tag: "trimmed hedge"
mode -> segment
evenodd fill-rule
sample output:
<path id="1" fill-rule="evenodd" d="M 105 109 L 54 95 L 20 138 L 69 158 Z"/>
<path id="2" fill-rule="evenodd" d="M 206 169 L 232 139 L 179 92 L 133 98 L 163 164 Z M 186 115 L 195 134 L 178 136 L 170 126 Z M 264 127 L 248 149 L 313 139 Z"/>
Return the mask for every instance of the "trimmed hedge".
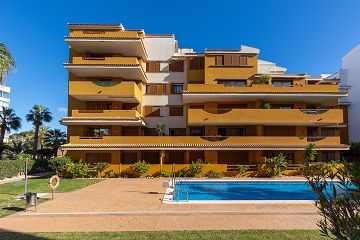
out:
<path id="1" fill-rule="evenodd" d="M 24 172 L 25 168 L 25 163 L 24 159 L 17 159 L 13 160 L 9 159 L 2 159 L 4 160 L 0 160 L 0 179 L 8 178 L 13 177 L 18 175 L 19 173 Z M 28 167 L 29 171 L 27 172 L 31 172 L 32 167 L 34 166 L 35 161 L 31 159 L 28 163 Z"/>

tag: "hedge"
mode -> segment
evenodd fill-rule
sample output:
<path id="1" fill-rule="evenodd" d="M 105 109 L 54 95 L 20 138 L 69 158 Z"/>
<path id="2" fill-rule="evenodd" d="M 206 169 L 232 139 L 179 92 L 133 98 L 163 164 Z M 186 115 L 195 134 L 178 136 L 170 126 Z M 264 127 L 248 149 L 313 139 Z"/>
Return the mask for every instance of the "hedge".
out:
<path id="1" fill-rule="evenodd" d="M 19 173 L 24 172 L 25 165 L 25 161 L 24 158 L 20 157 L 14 160 L 8 159 L 6 159 L 0 160 L 0 179 L 1 179 L 17 176 Z M 28 172 L 31 172 L 31 170 L 33 167 L 35 162 L 33 159 L 29 159 L 28 164 Z"/>

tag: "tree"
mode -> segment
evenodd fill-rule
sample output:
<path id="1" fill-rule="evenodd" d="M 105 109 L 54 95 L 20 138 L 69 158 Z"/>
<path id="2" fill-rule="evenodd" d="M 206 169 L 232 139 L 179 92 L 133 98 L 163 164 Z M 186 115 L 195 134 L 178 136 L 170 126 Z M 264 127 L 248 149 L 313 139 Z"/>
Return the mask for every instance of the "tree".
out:
<path id="1" fill-rule="evenodd" d="M 59 129 L 49 129 L 45 135 L 44 141 L 47 146 L 53 149 L 55 156 L 56 154 L 58 149 L 61 145 L 66 143 L 67 142 L 67 138 L 66 133 L 62 131 Z"/>
<path id="2" fill-rule="evenodd" d="M 51 113 L 48 108 L 45 107 L 41 105 L 34 105 L 27 115 L 26 116 L 26 120 L 34 125 L 35 130 L 34 135 L 33 150 L 33 154 L 35 155 L 38 148 L 39 130 L 40 126 L 42 126 L 44 122 L 49 122 L 53 119 Z"/>
<path id="3" fill-rule="evenodd" d="M 50 127 L 43 125 L 42 126 L 41 125 L 39 129 L 38 140 L 38 148 L 43 148 L 46 143 L 45 142 L 45 138 L 47 133 L 50 129 Z"/>
<path id="4" fill-rule="evenodd" d="M 10 133 L 10 130 L 19 130 L 17 129 L 21 128 L 21 118 L 16 115 L 13 109 L 9 108 L 3 107 L 1 112 L 0 113 L 0 146 L 1 144 L 0 153 L 0 157 L 1 159 L 2 155 L 4 149 L 3 146 L 5 135 L 6 132 Z"/>
<path id="5" fill-rule="evenodd" d="M 316 207 L 320 210 L 320 214 L 323 218 L 318 224 L 322 233 L 326 236 L 332 235 L 341 240 L 351 240 L 360 239 L 360 175 L 360 163 L 358 162 L 350 163 L 344 162 L 344 168 L 339 168 L 334 173 L 332 169 L 322 169 L 322 171 L 318 173 L 313 173 L 306 176 L 309 185 L 318 198 L 316 201 Z"/>
<path id="6" fill-rule="evenodd" d="M 0 43 L 0 79 L 2 84 L 4 84 L 4 76 L 9 74 L 12 70 L 16 68 L 16 64 L 15 61 L 10 52 L 5 45 L 6 44 Z"/>
<path id="7" fill-rule="evenodd" d="M 157 133 L 159 136 L 163 136 L 165 135 L 165 131 L 166 125 L 163 123 L 157 123 L 156 127 L 155 129 Z"/>

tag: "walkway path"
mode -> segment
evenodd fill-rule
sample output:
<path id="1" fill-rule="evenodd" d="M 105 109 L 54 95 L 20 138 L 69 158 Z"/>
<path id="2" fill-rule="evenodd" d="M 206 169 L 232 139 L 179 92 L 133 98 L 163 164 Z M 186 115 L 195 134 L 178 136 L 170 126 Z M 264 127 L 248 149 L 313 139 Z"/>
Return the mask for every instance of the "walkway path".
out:
<path id="1" fill-rule="evenodd" d="M 239 204 L 213 205 L 202 204 L 172 205 L 160 203 L 164 190 L 162 186 L 163 179 L 109 179 L 74 192 L 56 194 L 54 200 L 38 205 L 38 213 L 18 213 L 0 220 L 0 229 L 25 232 L 68 231 L 138 231 L 170 230 L 247 229 L 317 229 L 316 223 L 320 218 L 316 212 L 316 208 L 311 204 Z"/>

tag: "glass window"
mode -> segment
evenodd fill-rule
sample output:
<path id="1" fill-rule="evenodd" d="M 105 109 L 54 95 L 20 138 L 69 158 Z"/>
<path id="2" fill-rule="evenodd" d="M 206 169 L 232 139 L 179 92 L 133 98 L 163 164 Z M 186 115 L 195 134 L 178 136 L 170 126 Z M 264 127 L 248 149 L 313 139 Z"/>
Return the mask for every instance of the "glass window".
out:
<path id="1" fill-rule="evenodd" d="M 181 84 L 172 84 L 172 94 L 181 94 L 183 90 L 183 85 Z"/>
<path id="2" fill-rule="evenodd" d="M 283 81 L 273 80 L 272 83 L 273 86 L 278 87 L 291 87 L 292 85 L 292 81 Z"/>
<path id="3" fill-rule="evenodd" d="M 246 80 L 218 80 L 217 82 L 218 84 L 222 84 L 226 86 L 245 86 L 246 84 Z"/>
<path id="4" fill-rule="evenodd" d="M 95 137 L 107 136 L 111 136 L 111 128 L 89 128 L 87 132 L 87 135 Z"/>
<path id="5" fill-rule="evenodd" d="M 190 135 L 193 136 L 203 136 L 204 134 L 204 129 L 199 127 L 192 127 L 194 128 L 190 128 Z"/>

